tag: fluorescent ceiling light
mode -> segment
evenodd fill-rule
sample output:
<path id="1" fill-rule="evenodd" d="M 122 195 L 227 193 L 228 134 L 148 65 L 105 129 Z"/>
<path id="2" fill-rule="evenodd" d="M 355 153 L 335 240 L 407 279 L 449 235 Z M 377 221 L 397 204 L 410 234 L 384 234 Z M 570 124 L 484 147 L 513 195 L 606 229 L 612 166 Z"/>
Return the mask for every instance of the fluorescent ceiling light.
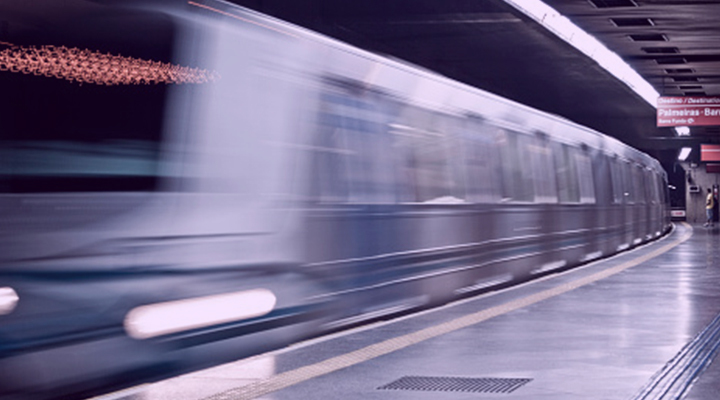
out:
<path id="1" fill-rule="evenodd" d="M 552 32 L 594 60 L 605 69 L 632 89 L 647 102 L 654 107 L 657 107 L 658 92 L 634 70 L 616 54 L 609 50 L 596 39 L 575 25 L 570 20 L 539 0 L 504 0 L 511 5 L 539 23 Z"/>
<path id="2" fill-rule="evenodd" d="M 680 152 L 679 157 L 678 155 L 678 160 L 683 161 L 685 161 L 688 157 L 691 152 L 692 149 L 689 147 L 683 147 Z"/>
<path id="3" fill-rule="evenodd" d="M 679 136 L 689 136 L 690 134 L 690 128 L 686 126 L 677 126 L 679 127 L 675 127 L 676 132 L 678 135 Z"/>
<path id="4" fill-rule="evenodd" d="M 135 308 L 128 313 L 124 322 L 125 331 L 132 337 L 138 339 L 145 339 L 168 334 L 251 318 L 262 316 L 273 310 L 277 300 L 275 295 L 269 290 L 265 289 L 255 289 L 246 291 L 202 297 L 146 305 Z"/>

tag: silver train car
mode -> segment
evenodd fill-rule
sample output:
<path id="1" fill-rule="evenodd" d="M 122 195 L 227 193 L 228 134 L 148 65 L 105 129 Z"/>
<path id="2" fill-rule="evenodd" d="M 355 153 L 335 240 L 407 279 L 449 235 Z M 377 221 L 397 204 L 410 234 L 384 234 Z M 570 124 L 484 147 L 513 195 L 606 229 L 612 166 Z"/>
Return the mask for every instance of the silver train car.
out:
<path id="1" fill-rule="evenodd" d="M 407 64 L 372 54 L 246 9 L 217 1 L 0 0 L 0 92 L 5 99 L 0 115 L 0 398 L 44 398 L 96 387 L 147 368 L 203 365 L 273 349 L 309 336 L 511 285 L 628 249 L 661 236 L 670 228 L 666 174 L 656 160 L 600 133 Z"/>

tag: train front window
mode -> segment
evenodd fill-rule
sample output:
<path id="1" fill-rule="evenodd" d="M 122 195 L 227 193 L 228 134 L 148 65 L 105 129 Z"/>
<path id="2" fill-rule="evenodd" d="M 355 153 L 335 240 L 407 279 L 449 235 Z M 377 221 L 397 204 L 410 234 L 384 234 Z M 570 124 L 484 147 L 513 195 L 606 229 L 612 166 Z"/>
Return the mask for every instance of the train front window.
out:
<path id="1" fill-rule="evenodd" d="M 118 6 L 93 7 L 93 18 L 84 19 L 71 13 L 58 24 L 39 27 L 27 27 L 24 20 L 8 20 L 6 31 L 0 39 L 0 93 L 4 99 L 0 114 L 0 193 L 115 191 L 143 191 L 155 189 L 159 180 L 160 152 L 167 96 L 171 86 L 197 83 L 208 78 L 206 71 L 181 65 L 173 59 L 174 22 L 166 15 Z"/>
<path id="2" fill-rule="evenodd" d="M 0 192 L 38 192 L 148 190 L 154 188 L 157 173 L 164 92 L 164 87 L 122 87 L 83 85 L 44 77 L 13 75 L 6 72 L 0 76 L 2 91 L 14 99 L 11 105 L 0 110 L 0 118 L 4 123 L 0 148 Z"/>

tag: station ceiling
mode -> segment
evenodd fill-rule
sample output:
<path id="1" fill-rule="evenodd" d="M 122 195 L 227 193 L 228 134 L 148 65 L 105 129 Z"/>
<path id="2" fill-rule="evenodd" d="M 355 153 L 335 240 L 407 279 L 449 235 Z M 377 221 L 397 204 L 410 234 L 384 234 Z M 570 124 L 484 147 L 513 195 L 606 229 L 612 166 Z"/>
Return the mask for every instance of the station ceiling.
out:
<path id="1" fill-rule="evenodd" d="M 502 0 L 390 0 L 337 1 L 333 0 L 232 0 L 232 2 L 308 28 L 368 50 L 408 61 L 454 79 L 550 113 L 556 114 L 615 137 L 658 158 L 666 165 L 675 161 L 679 147 L 712 142 L 720 135 L 720 127 L 693 127 L 691 138 L 676 138 L 673 128 L 656 128 L 656 111 L 653 107 L 593 61 Z M 720 0 L 546 0 L 544 1 L 620 56 L 662 95 L 718 96 L 720 90 Z"/>

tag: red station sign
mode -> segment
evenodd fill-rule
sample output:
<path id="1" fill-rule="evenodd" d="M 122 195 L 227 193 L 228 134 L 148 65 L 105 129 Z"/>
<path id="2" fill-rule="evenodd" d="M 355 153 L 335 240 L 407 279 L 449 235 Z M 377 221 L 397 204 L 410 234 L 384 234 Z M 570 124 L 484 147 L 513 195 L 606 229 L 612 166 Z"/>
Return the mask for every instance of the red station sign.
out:
<path id="1" fill-rule="evenodd" d="M 720 125 L 720 97 L 659 97 L 657 108 L 657 127 L 697 126 Z"/>
<path id="2" fill-rule="evenodd" d="M 720 161 L 720 145 L 712 144 L 701 144 L 701 162 L 715 162 Z"/>

